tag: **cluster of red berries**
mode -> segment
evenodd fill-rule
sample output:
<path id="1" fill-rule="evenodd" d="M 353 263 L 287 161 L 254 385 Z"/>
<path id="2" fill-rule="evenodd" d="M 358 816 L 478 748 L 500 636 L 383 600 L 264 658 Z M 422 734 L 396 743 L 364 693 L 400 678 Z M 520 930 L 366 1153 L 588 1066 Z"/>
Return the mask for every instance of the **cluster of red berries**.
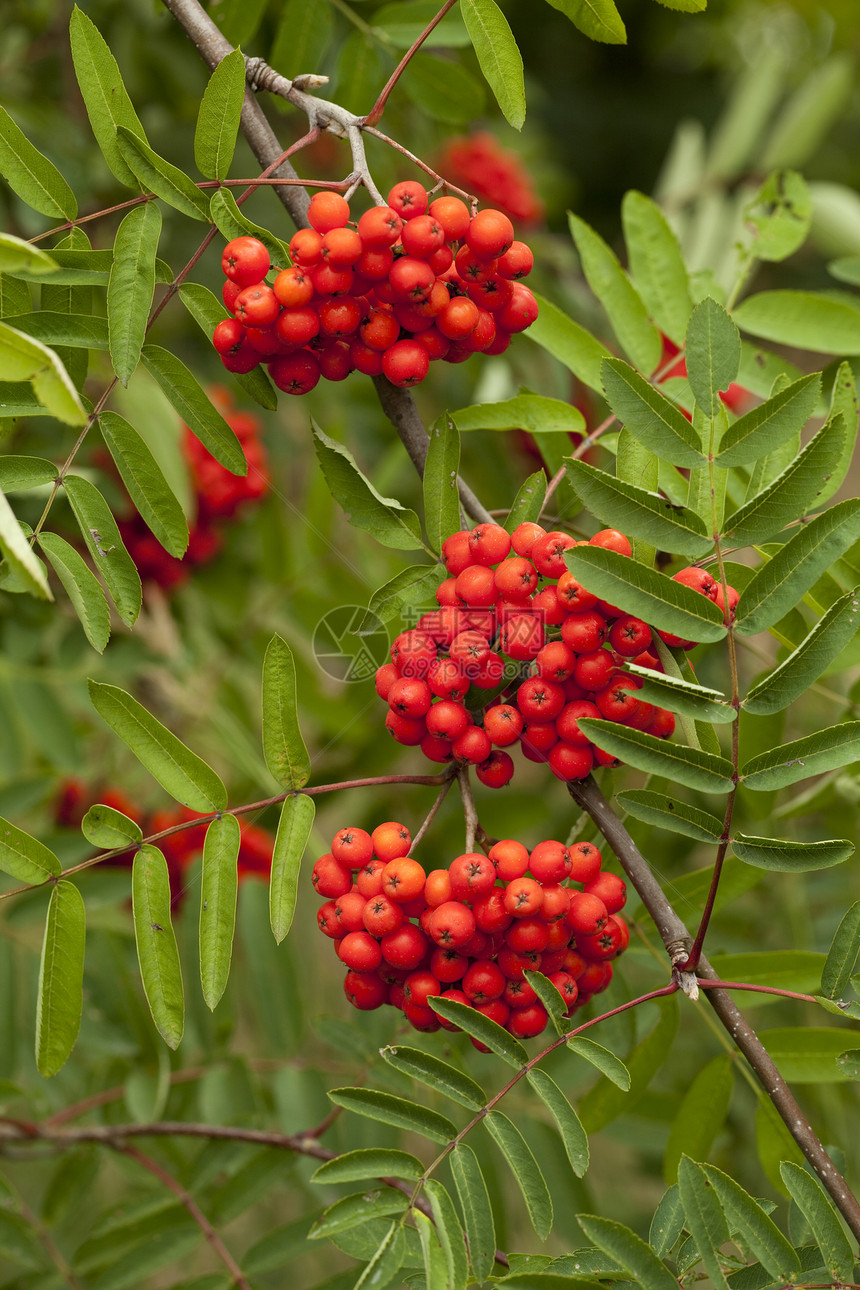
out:
<path id="1" fill-rule="evenodd" d="M 540 841 L 530 852 L 519 840 L 498 840 L 487 853 L 460 854 L 448 867 L 427 872 L 409 854 L 412 839 L 406 826 L 389 820 L 369 833 L 358 827 L 343 828 L 334 836 L 330 852 L 316 860 L 312 883 L 325 901 L 317 913 L 319 929 L 334 941 L 337 954 L 347 969 L 344 990 L 352 1005 L 366 1011 L 387 1004 L 400 1008 L 416 1030 L 460 1029 L 434 1012 L 431 999 L 437 996 L 470 1005 L 521 1038 L 539 1034 L 547 1024 L 547 1011 L 524 974 L 528 971 L 540 972 L 558 989 L 569 1015 L 610 984 L 613 960 L 628 946 L 629 930 L 620 912 L 626 902 L 626 885 L 618 875 L 602 871 L 601 851 L 586 841 L 567 846 L 555 840 Z"/>
<path id="2" fill-rule="evenodd" d="M 662 672 L 660 660 L 650 649 L 653 631 L 644 621 L 594 596 L 565 566 L 564 552 L 578 545 L 599 546 L 630 557 L 631 544 L 619 530 L 604 529 L 582 544 L 564 533 L 526 521 L 511 534 L 491 522 L 447 537 L 442 551 L 449 577 L 435 593 L 441 608 L 426 614 L 392 643 L 391 660 L 376 671 L 376 690 L 389 706 L 385 727 L 399 743 L 419 747 L 431 761 L 476 765 L 479 780 L 489 787 L 503 787 L 514 774 L 514 762 L 505 749 L 518 743 L 527 760 L 546 763 L 557 777 L 566 781 L 585 778 L 595 766 L 618 765 L 617 760 L 592 743 L 578 723 L 584 718 L 609 719 L 666 739 L 675 731 L 674 714 L 637 697 L 642 681 L 623 669 L 626 662 Z M 726 609 L 722 586 L 705 570 L 691 565 L 673 576 Z M 690 649 L 695 643 L 661 632 L 666 644 Z M 732 615 L 739 595 L 729 587 L 728 612 Z"/>
<path id="3" fill-rule="evenodd" d="M 161 546 L 136 510 L 129 518 L 117 521 L 121 536 L 144 581 L 154 582 L 166 590 L 186 580 L 192 566 L 209 563 L 222 547 L 224 522 L 234 516 L 239 508 L 261 501 L 269 487 L 265 449 L 261 441 L 261 424 L 256 416 L 236 409 L 230 391 L 218 385 L 209 390 L 210 397 L 240 440 L 249 467 L 246 476 L 235 476 L 217 461 L 185 425 L 181 445 L 194 493 L 196 512 L 190 526 L 188 549 L 180 560 L 172 556 Z"/>
<path id="4" fill-rule="evenodd" d="M 514 153 L 502 147 L 494 136 L 486 131 L 478 131 L 466 137 L 454 139 L 448 143 L 439 162 L 439 169 L 460 186 L 505 211 L 509 216 L 526 225 L 536 224 L 543 218 L 544 208 L 532 185 L 531 178 L 520 160 Z"/>
<path id="5" fill-rule="evenodd" d="M 580 543 L 568 535 L 527 521 L 510 534 L 492 522 L 447 537 L 441 550 L 450 576 L 435 592 L 440 608 L 422 616 L 415 627 L 400 634 L 392 644 L 391 661 L 376 671 L 376 692 L 389 704 L 386 727 L 397 742 L 417 746 L 436 763 L 455 760 L 476 766 L 479 781 L 500 788 L 512 778 L 515 763 L 505 749 L 518 743 L 528 760 L 547 763 L 558 779 L 571 780 L 587 777 L 594 765 L 614 765 L 616 760 L 592 744 L 577 723 L 584 717 L 607 717 L 667 738 L 675 728 L 672 714 L 636 698 L 641 681 L 622 670 L 626 659 L 660 671 L 659 659 L 648 650 L 653 637 L 646 623 L 593 596 L 566 568 L 564 552 Z M 615 529 L 597 532 L 588 543 L 631 555 L 629 539 Z"/>
<path id="6" fill-rule="evenodd" d="M 119 811 L 137 823 L 146 837 L 200 819 L 200 814 L 180 805 L 146 813 L 120 789 L 112 786 L 96 790 L 79 779 L 71 778 L 63 781 L 54 809 L 55 822 L 62 827 L 79 828 L 88 809 L 98 803 Z M 157 840 L 156 844 L 164 855 L 167 863 L 171 890 L 171 907 L 175 911 L 180 907 L 187 889 L 186 871 L 202 853 L 207 825 L 185 828 Z M 240 823 L 240 846 L 237 865 L 239 881 L 254 877 L 269 881 L 274 838 L 269 832 L 243 819 Z M 129 850 L 103 863 L 115 866 L 131 866 L 134 851 Z"/>
<path id="7" fill-rule="evenodd" d="M 223 254 L 224 304 L 232 316 L 216 325 L 212 342 L 228 370 L 246 373 L 265 361 L 275 386 L 297 396 L 311 391 L 321 378 L 340 382 L 355 369 L 369 376 L 385 375 L 394 385 L 407 388 L 423 381 L 434 358 L 457 364 L 477 352 L 499 354 L 508 347 L 512 334 L 525 330 L 537 317 L 538 307 L 532 292 L 520 281 L 532 268 L 533 256 L 526 244 L 515 240 L 512 222 L 502 211 L 487 208 L 473 216 L 459 197 L 441 196 L 432 201 L 423 185 L 409 180 L 393 186 L 386 205 L 372 207 L 351 225 L 349 204 L 340 194 L 328 190 L 315 193 L 308 210 L 310 228 L 299 230 L 289 242 L 290 266 L 277 272 L 270 286 L 265 280 L 272 266 L 267 248 L 255 238 L 243 236 L 229 242 Z"/>

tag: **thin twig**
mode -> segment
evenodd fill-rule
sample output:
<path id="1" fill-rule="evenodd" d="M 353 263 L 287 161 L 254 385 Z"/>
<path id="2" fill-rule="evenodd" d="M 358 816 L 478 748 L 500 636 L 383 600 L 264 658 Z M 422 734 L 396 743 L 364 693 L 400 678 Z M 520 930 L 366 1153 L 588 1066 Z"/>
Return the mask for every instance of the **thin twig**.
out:
<path id="1" fill-rule="evenodd" d="M 421 46 L 442 19 L 458 0 L 445 0 L 443 6 L 426 27 L 405 54 L 380 93 L 372 109 L 365 119 L 364 125 L 375 126 L 382 117 L 388 98 L 406 68 Z"/>
<path id="2" fill-rule="evenodd" d="M 216 1230 L 197 1204 L 193 1196 L 166 1170 L 155 1160 L 134 1147 L 115 1140 L 107 1144 L 115 1150 L 140 1164 L 151 1173 L 169 1190 L 176 1196 L 198 1226 L 213 1250 L 221 1260 L 232 1278 L 233 1284 L 241 1290 L 251 1290 L 251 1286 Z"/>
<path id="3" fill-rule="evenodd" d="M 763 1089 L 834 1201 L 856 1239 L 860 1240 L 860 1203 L 826 1151 L 766 1049 L 727 991 L 716 984 L 706 988 L 706 996 L 711 1006 L 749 1064 Z M 674 968 L 688 957 L 693 938 L 671 905 L 646 860 L 621 821 L 615 814 L 593 778 L 571 782 L 567 788 L 574 801 L 586 810 L 612 848 L 656 926 Z M 718 983 L 720 977 L 702 954 L 697 978 Z M 685 972 L 678 982 L 687 994 L 697 980 Z"/>
<path id="4" fill-rule="evenodd" d="M 444 784 L 441 790 L 417 832 L 412 839 L 409 854 L 412 855 L 426 833 L 454 782 L 456 775 L 451 774 Z"/>
<path id="5" fill-rule="evenodd" d="M 458 769 L 457 776 L 462 802 L 466 832 L 465 837 L 465 850 L 466 854 L 474 852 L 479 824 L 470 778 L 470 773 L 468 765 L 463 765 Z"/>

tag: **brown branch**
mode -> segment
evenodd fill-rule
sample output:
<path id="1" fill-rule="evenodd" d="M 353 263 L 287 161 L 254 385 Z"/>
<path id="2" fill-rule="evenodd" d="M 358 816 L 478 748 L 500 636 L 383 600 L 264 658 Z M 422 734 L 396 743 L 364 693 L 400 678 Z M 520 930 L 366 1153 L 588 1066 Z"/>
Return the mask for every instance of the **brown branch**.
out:
<path id="1" fill-rule="evenodd" d="M 229 1273 L 235 1286 L 242 1290 L 252 1290 L 250 1285 L 216 1230 L 197 1204 L 193 1196 L 167 1171 L 155 1160 L 134 1147 L 114 1141 L 107 1144 L 119 1152 L 136 1161 L 151 1173 L 169 1190 L 176 1196 L 198 1226 L 213 1250 L 219 1257 Z"/>
<path id="2" fill-rule="evenodd" d="M 856 1239 L 860 1241 L 860 1203 L 826 1151 L 760 1039 L 726 990 L 717 985 L 705 987 L 707 1000 L 755 1074 L 760 1084 L 808 1161 L 826 1188 Z M 568 790 L 574 801 L 588 813 L 612 848 L 656 926 L 674 969 L 688 957 L 694 939 L 664 894 L 648 863 L 592 777 L 585 780 L 569 782 Z M 703 954 L 699 961 L 698 975 L 706 981 L 719 982 L 718 975 Z M 688 995 L 696 982 L 687 973 L 676 973 L 681 987 Z"/>

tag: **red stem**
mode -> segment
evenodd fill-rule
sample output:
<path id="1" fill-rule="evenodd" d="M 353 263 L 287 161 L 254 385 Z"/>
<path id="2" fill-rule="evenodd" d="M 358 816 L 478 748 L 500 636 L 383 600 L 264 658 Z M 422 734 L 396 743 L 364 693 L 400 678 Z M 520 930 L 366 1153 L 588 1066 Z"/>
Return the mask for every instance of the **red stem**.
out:
<path id="1" fill-rule="evenodd" d="M 406 53 L 403 57 L 381 92 L 369 114 L 364 119 L 363 124 L 374 127 L 382 117 L 388 98 L 403 72 L 418 50 L 432 31 L 458 0 L 446 0 L 442 7 Z"/>

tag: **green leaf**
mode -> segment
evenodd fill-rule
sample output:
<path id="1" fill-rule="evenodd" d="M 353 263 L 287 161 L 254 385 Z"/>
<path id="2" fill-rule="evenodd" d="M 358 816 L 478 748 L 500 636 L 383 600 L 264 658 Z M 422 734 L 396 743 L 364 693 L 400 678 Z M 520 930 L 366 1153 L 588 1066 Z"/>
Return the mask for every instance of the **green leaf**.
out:
<path id="1" fill-rule="evenodd" d="M 95 349 L 108 349 L 108 331 L 105 319 L 90 315 L 45 311 L 34 311 L 18 316 L 6 316 L 6 322 L 21 332 L 47 345 L 59 345 Z M 52 285 L 50 286 L 57 291 L 66 289 Z M 42 289 L 44 294 L 49 285 L 45 282 Z"/>
<path id="2" fill-rule="evenodd" d="M 689 320 L 686 341 L 686 359 L 688 379 L 697 404 L 708 417 L 716 416 L 720 408 L 719 392 L 727 389 L 737 376 L 740 359 L 741 344 L 737 326 L 718 302 L 708 295 L 694 307 Z"/>
<path id="3" fill-rule="evenodd" d="M 424 1290 L 448 1290 L 449 1282 L 449 1272 L 448 1263 L 433 1222 L 421 1210 L 412 1209 L 412 1221 L 418 1233 L 424 1260 Z"/>
<path id="4" fill-rule="evenodd" d="M 841 652 L 857 633 L 860 610 L 860 588 L 856 588 L 834 603 L 804 639 L 778 667 L 754 686 L 743 700 L 743 708 L 751 713 L 765 715 L 783 710 L 803 694 Z"/>
<path id="5" fill-rule="evenodd" d="M 170 913 L 171 894 L 167 864 L 163 855 L 156 847 L 145 843 L 135 855 L 132 872 L 132 908 L 137 950 L 144 990 L 155 1025 L 169 1047 L 175 1050 L 178 1046 L 184 1029 L 184 996 L 178 951 Z"/>
<path id="6" fill-rule="evenodd" d="M 521 129 L 525 119 L 526 105 L 522 58 L 509 24 L 495 0 L 461 0 L 461 12 L 482 72 L 492 91 L 506 120 L 517 130 Z"/>
<path id="7" fill-rule="evenodd" d="M 583 1036 L 572 1035 L 567 1037 L 567 1048 L 587 1061 L 597 1069 L 610 1081 L 626 1093 L 631 1087 L 631 1077 L 627 1066 L 609 1050 L 592 1040 Z"/>
<path id="8" fill-rule="evenodd" d="M 142 603 L 142 590 L 138 571 L 123 543 L 115 520 L 105 499 L 94 485 L 82 476 L 67 474 L 64 479 L 65 492 L 82 535 L 97 569 L 103 578 L 122 620 L 132 627 L 137 617 Z"/>
<path id="9" fill-rule="evenodd" d="M 626 44 L 627 38 L 626 29 L 613 0 L 548 0 L 551 6 L 564 13 L 578 29 L 592 40 L 612 44 Z"/>
<path id="10" fill-rule="evenodd" d="M 125 88 L 117 63 L 101 34 L 86 14 L 76 5 L 73 10 L 70 23 L 70 41 L 75 73 L 94 135 L 109 168 L 118 180 L 128 188 L 139 189 L 139 183 L 121 154 L 117 140 L 117 128 L 122 125 L 144 140 L 145 134 Z"/>
<path id="11" fill-rule="evenodd" d="M 821 1253 L 824 1263 L 835 1280 L 851 1283 L 854 1275 L 854 1258 L 851 1245 L 844 1233 L 838 1216 L 832 1202 L 825 1192 L 820 1182 L 805 1169 L 790 1162 L 783 1162 L 780 1166 L 780 1173 L 786 1187 L 806 1219 Z"/>
<path id="12" fill-rule="evenodd" d="M 817 372 L 802 377 L 779 390 L 764 402 L 739 418 L 724 433 L 716 460 L 720 466 L 732 467 L 756 462 L 799 432 L 813 413 L 820 397 L 821 377 Z"/>
<path id="13" fill-rule="evenodd" d="M 841 1082 L 851 1077 L 840 1060 L 854 1032 L 846 1032 L 841 1025 L 824 1027 L 798 1026 L 762 1031 L 759 1036 L 785 1079 L 789 1082 L 816 1084 Z"/>
<path id="14" fill-rule="evenodd" d="M 342 1198 L 327 1208 L 308 1231 L 308 1240 L 329 1239 L 341 1232 L 348 1231 L 373 1219 L 403 1212 L 408 1204 L 408 1197 L 401 1192 L 390 1189 L 375 1189 L 371 1191 L 355 1193 Z"/>
<path id="15" fill-rule="evenodd" d="M 528 1062 L 528 1053 L 520 1041 L 499 1025 L 473 1008 L 457 1001 L 431 995 L 427 1004 L 440 1016 L 451 1022 L 486 1046 L 509 1065 L 518 1069 Z"/>
<path id="16" fill-rule="evenodd" d="M 199 926 L 199 950 L 202 993 L 207 1006 L 213 1010 L 223 995 L 229 975 L 235 926 L 238 880 L 237 863 L 241 838 L 239 823 L 235 816 L 227 814 L 212 821 L 205 833 L 202 868 Z"/>
<path id="17" fill-rule="evenodd" d="M 652 1218 L 649 1233 L 649 1244 L 656 1255 L 662 1259 L 674 1247 L 682 1233 L 684 1224 L 684 1216 L 676 1182 L 666 1190 Z"/>
<path id="18" fill-rule="evenodd" d="M 630 674 L 640 679 L 642 683 L 637 695 L 645 700 L 691 718 L 716 724 L 729 724 L 735 719 L 735 711 L 726 696 L 720 692 L 690 682 L 681 677 L 676 677 L 628 663 L 627 668 Z"/>
<path id="19" fill-rule="evenodd" d="M 743 591 L 736 609 L 736 627 L 741 635 L 750 635 L 772 626 L 812 587 L 820 575 L 851 547 L 860 535 L 860 499 L 847 499 L 822 512 L 805 524 L 759 569 Z"/>
<path id="20" fill-rule="evenodd" d="M 579 434 L 585 431 L 585 419 L 579 409 L 562 400 L 539 395 L 522 388 L 517 396 L 501 402 L 472 405 L 450 414 L 461 432 L 484 429 L 502 431 L 518 429 L 533 433 L 552 433 Z"/>
<path id="21" fill-rule="evenodd" d="M 456 1136 L 457 1131 L 453 1122 L 436 1112 L 420 1106 L 405 1098 L 367 1088 L 344 1088 L 331 1089 L 327 1095 L 336 1105 L 379 1122 L 409 1130 L 440 1144 L 446 1144 Z"/>
<path id="22" fill-rule="evenodd" d="M 821 979 L 821 989 L 828 998 L 835 999 L 842 998 L 848 988 L 860 948 L 860 900 L 852 904 L 841 919 L 828 952 Z"/>
<path id="23" fill-rule="evenodd" d="M 0 172 L 8 186 L 31 208 L 47 216 L 73 221 L 79 211 L 74 193 L 58 169 L 27 138 L 5 109 L 0 106 Z"/>
<path id="24" fill-rule="evenodd" d="M 39 247 L 11 234 L 3 232 L 0 235 L 0 271 L 10 274 L 32 276 L 37 281 L 41 282 L 47 274 L 54 275 L 58 269 L 58 262 Z"/>
<path id="25" fill-rule="evenodd" d="M 425 1168 L 421 1161 L 411 1154 L 399 1150 L 384 1148 L 363 1148 L 342 1153 L 319 1166 L 311 1177 L 310 1181 L 327 1185 L 378 1178 L 393 1177 L 411 1180 L 417 1180 L 423 1175 Z"/>
<path id="26" fill-rule="evenodd" d="M 792 254 L 802 245 L 808 235 L 813 211 L 812 199 L 805 181 L 801 175 L 791 170 L 771 172 L 743 213 L 744 225 L 751 237 L 750 250 L 755 258 L 764 261 L 780 261 Z"/>
<path id="27" fill-rule="evenodd" d="M 472 1148 L 461 1141 L 450 1154 L 449 1163 L 464 1220 L 469 1252 L 469 1258 L 475 1278 L 480 1281 L 489 1277 L 494 1267 L 496 1243 L 493 1214 L 487 1187 L 477 1158 Z"/>
<path id="28" fill-rule="evenodd" d="M 189 540 L 188 526 L 182 509 L 145 441 L 125 419 L 116 413 L 105 410 L 99 417 L 99 429 L 128 492 L 138 511 L 154 535 L 169 554 L 178 559 L 185 553 Z"/>
<path id="29" fill-rule="evenodd" d="M 796 1251 L 762 1207 L 740 1185 L 736 1180 L 707 1162 L 703 1167 L 706 1178 L 716 1193 L 732 1231 L 741 1235 L 745 1244 L 771 1275 L 781 1281 L 792 1281 L 800 1270 L 800 1261 Z"/>
<path id="30" fill-rule="evenodd" d="M 839 414 L 824 426 L 794 458 L 770 485 L 748 501 L 724 521 L 723 534 L 734 544 L 742 545 L 766 540 L 788 524 L 806 514 L 819 498 L 840 460 L 846 436 L 846 430 L 843 415 Z"/>
<path id="31" fill-rule="evenodd" d="M 361 1290 L 388 1286 L 402 1265 L 405 1253 L 405 1238 L 403 1229 L 399 1221 L 394 1221 L 372 1258 L 355 1284 L 353 1290 Z"/>
<path id="32" fill-rule="evenodd" d="M 441 552 L 443 540 L 461 528 L 458 477 L 460 454 L 460 439 L 457 425 L 450 415 L 445 414 L 437 419 L 430 429 L 428 448 L 423 477 L 423 492 L 425 528 L 430 546 L 437 552 Z"/>
<path id="33" fill-rule="evenodd" d="M 222 59 L 213 72 L 207 85 L 200 104 L 194 138 L 194 155 L 198 170 L 208 179 L 224 179 L 228 174 L 236 143 L 245 91 L 245 58 L 240 49 L 234 49 Z"/>
<path id="34" fill-rule="evenodd" d="M 143 189 L 154 194 L 169 205 L 190 218 L 210 223 L 210 197 L 200 191 L 188 175 L 155 152 L 144 140 L 124 126 L 119 126 L 117 133 L 117 145 L 130 170 L 134 173 Z"/>
<path id="35" fill-rule="evenodd" d="M 707 1181 L 701 1167 L 686 1155 L 682 1155 L 678 1168 L 678 1179 L 679 1193 L 685 1214 L 686 1226 L 699 1253 L 712 1285 L 719 1290 L 728 1290 L 718 1249 L 729 1237 L 729 1232 L 723 1212 L 714 1190 Z"/>
<path id="36" fill-rule="evenodd" d="M 438 121 L 452 125 L 460 125 L 471 122 L 484 113 L 486 106 L 485 84 L 463 65 L 437 55 L 420 53 L 413 57 L 409 65 L 410 76 L 403 78 L 402 85 L 405 95 L 427 115 Z"/>
<path id="37" fill-rule="evenodd" d="M 559 991 L 542 972 L 527 970 L 523 974 L 524 978 L 531 987 L 546 1010 L 552 1028 L 559 1037 L 569 1028 L 566 1016 L 566 1002 Z"/>
<path id="38" fill-rule="evenodd" d="M 42 531 L 39 536 L 39 544 L 66 591 L 77 614 L 89 642 L 98 653 L 102 653 L 110 636 L 110 615 L 106 597 L 98 580 L 77 551 L 58 534 Z"/>
<path id="39" fill-rule="evenodd" d="M 145 344 L 141 352 L 143 364 L 159 385 L 169 401 L 181 418 L 216 460 L 233 474 L 243 476 L 247 474 L 247 462 L 237 436 L 212 403 L 195 377 L 183 362 L 171 352 L 153 344 Z"/>
<path id="40" fill-rule="evenodd" d="M 85 838 L 96 847 L 107 850 L 130 845 L 136 846 L 143 840 L 143 834 L 139 825 L 123 813 L 105 804 L 97 803 L 89 808 L 81 824 L 81 830 Z"/>
<path id="41" fill-rule="evenodd" d="M 737 832 L 731 841 L 734 852 L 741 860 L 758 868 L 783 872 L 802 872 L 832 867 L 845 861 L 854 853 L 855 847 L 849 840 L 829 840 L 806 843 L 771 838 L 751 837 Z"/>
<path id="42" fill-rule="evenodd" d="M 579 1115 L 584 1127 L 588 1133 L 596 1132 L 633 1107 L 646 1091 L 656 1073 L 669 1057 L 678 1023 L 678 1000 L 673 996 L 659 1001 L 659 1019 L 654 1027 L 632 1050 L 627 1058 L 626 1065 L 630 1080 L 629 1089 L 606 1078 L 599 1080 L 580 1102 Z"/>
<path id="43" fill-rule="evenodd" d="M 830 417 L 834 419 L 838 415 L 842 415 L 847 431 L 841 458 L 819 496 L 822 502 L 832 496 L 843 484 L 850 468 L 857 440 L 858 425 L 860 427 L 860 407 L 855 378 L 850 364 L 846 361 L 840 364 L 835 376 L 831 394 Z"/>
<path id="44" fill-rule="evenodd" d="M 513 1122 L 500 1111 L 493 1109 L 488 1111 L 482 1123 L 501 1151 L 519 1186 L 533 1227 L 540 1238 L 545 1240 L 551 1231 L 553 1216 L 553 1205 L 550 1193 L 539 1165 L 525 1138 Z"/>
<path id="45" fill-rule="evenodd" d="M 752 759 L 741 768 L 741 781 L 745 787 L 759 791 L 781 788 L 820 773 L 848 765 L 860 758 L 860 721 L 851 721 L 824 729 L 813 734 L 783 745 Z"/>
<path id="46" fill-rule="evenodd" d="M 7 493 L 18 493 L 31 488 L 39 488 L 44 484 L 52 484 L 59 472 L 54 463 L 43 457 L 24 457 L 16 453 L 6 453 L 0 460 L 0 489 Z"/>
<path id="47" fill-rule="evenodd" d="M 611 357 L 610 351 L 587 330 L 538 293 L 534 293 L 539 307 L 538 317 L 528 329 L 526 335 L 556 358 L 586 385 L 597 392 L 601 392 L 601 363 Z"/>
<path id="48" fill-rule="evenodd" d="M 684 1153 L 694 1152 L 697 1157 L 706 1158 L 727 1117 L 733 1090 L 733 1059 L 728 1053 L 721 1053 L 710 1060 L 697 1074 L 687 1088 L 673 1119 L 664 1155 L 663 1172 L 666 1183 L 676 1181 L 679 1163 Z"/>
<path id="49" fill-rule="evenodd" d="M 87 415 L 79 394 L 63 364 L 53 350 L 4 322 L 0 322 L 0 380 L 15 382 L 29 381 L 37 399 L 50 415 L 69 425 L 80 426 L 86 422 Z"/>
<path id="50" fill-rule="evenodd" d="M 282 808 L 272 858 L 269 898 L 271 928 L 277 944 L 281 942 L 289 932 L 294 914 L 301 863 L 313 823 L 315 812 L 314 798 L 297 793 L 286 798 Z"/>
<path id="51" fill-rule="evenodd" d="M 214 771 L 128 693 L 116 686 L 100 683 L 90 679 L 88 683 L 91 700 L 96 710 L 144 766 L 171 796 L 193 810 L 203 813 L 221 811 L 227 808 L 227 795 L 222 781 Z"/>
<path id="52" fill-rule="evenodd" d="M 438 566 L 424 566 L 407 567 L 373 593 L 364 616 L 355 631 L 356 636 L 375 635 L 380 629 L 380 624 L 387 624 L 399 617 L 404 610 L 410 610 L 423 603 L 428 594 L 435 589 L 439 582 Z"/>
<path id="53" fill-rule="evenodd" d="M 183 283 L 178 290 L 180 299 L 206 336 L 209 341 L 217 323 L 229 316 L 221 301 L 206 287 L 196 283 Z M 251 398 L 265 409 L 272 411 L 277 408 L 277 395 L 264 369 L 261 365 L 248 373 L 232 373 L 233 377 Z"/>
<path id="54" fill-rule="evenodd" d="M 273 265 L 282 269 L 291 262 L 287 245 L 263 227 L 252 222 L 242 211 L 228 187 L 215 189 L 210 200 L 209 216 L 227 242 L 238 236 L 246 235 L 255 237 L 267 247 Z"/>
<path id="55" fill-rule="evenodd" d="M 32 301 L 30 289 L 27 282 L 19 280 L 0 270 L 0 317 L 18 316 L 29 313 L 32 309 Z M 9 249 L 0 242 L 0 263 Z M 17 247 L 13 253 L 13 257 L 18 255 Z M 21 243 L 26 247 L 31 244 Z"/>
<path id="56" fill-rule="evenodd" d="M 689 421 L 677 407 L 633 368 L 620 359 L 607 357 L 602 364 L 600 372 L 608 403 L 628 431 L 640 442 L 671 464 L 683 467 L 701 466 L 705 460 L 699 437 Z"/>
<path id="57" fill-rule="evenodd" d="M 597 746 L 635 767 L 701 791 L 722 794 L 730 792 L 733 787 L 733 767 L 728 759 L 702 750 L 668 742 L 660 738 L 611 721 L 585 717 L 581 728 Z"/>
<path id="58" fill-rule="evenodd" d="M 624 790 L 616 795 L 616 801 L 637 820 L 707 843 L 717 842 L 723 833 L 723 822 L 714 815 L 671 797 L 648 790 Z"/>
<path id="59" fill-rule="evenodd" d="M 465 1244 L 458 1216 L 452 1200 L 442 1183 L 434 1179 L 428 1179 L 424 1184 L 424 1190 L 430 1204 L 436 1228 L 436 1233 L 445 1256 L 447 1271 L 447 1290 L 464 1290 L 469 1280 L 468 1267 Z"/>
<path id="60" fill-rule="evenodd" d="M 576 1214 L 577 1221 L 589 1240 L 623 1267 L 643 1290 L 675 1290 L 677 1281 L 649 1246 L 629 1228 L 618 1222 L 596 1215 Z"/>
<path id="61" fill-rule="evenodd" d="M 404 507 L 395 499 L 381 496 L 366 476 L 360 471 L 348 449 L 328 436 L 312 421 L 313 436 L 318 458 L 331 494 L 344 510 L 351 524 L 370 533 L 383 545 L 400 550 L 413 550 L 422 547 L 419 521 L 415 512 Z"/>
<path id="62" fill-rule="evenodd" d="M 576 1177 L 581 1178 L 587 1172 L 589 1161 L 588 1139 L 579 1118 L 565 1095 L 555 1082 L 542 1069 L 534 1068 L 528 1072 L 527 1078 L 530 1085 L 554 1118 L 569 1162 Z"/>
<path id="63" fill-rule="evenodd" d="M 660 360 L 661 342 L 658 330 L 650 320 L 644 304 L 607 243 L 583 220 L 569 212 L 568 219 L 571 233 L 581 260 L 584 274 L 592 291 L 601 303 L 619 343 L 639 370 L 647 375 L 653 372 Z"/>
<path id="64" fill-rule="evenodd" d="M 586 507 L 601 521 L 619 528 L 630 537 L 651 541 L 662 549 L 695 559 L 711 551 L 714 541 L 708 534 L 704 522 L 693 512 L 677 507 L 660 495 L 626 482 L 580 460 L 567 458 L 568 477 Z"/>
<path id="65" fill-rule="evenodd" d="M 86 927 L 85 905 L 78 889 L 72 882 L 60 881 L 55 885 L 51 895 L 40 961 L 36 1023 L 36 1061 L 39 1072 L 44 1078 L 55 1075 L 64 1065 L 75 1045 L 80 1025 L 83 1003 L 83 979 Z"/>
<path id="66" fill-rule="evenodd" d="M 277 30 L 269 61 L 272 66 L 290 76 L 318 70 L 330 44 L 334 29 L 334 17 L 332 7 L 329 3 L 320 4 L 318 0 L 287 0 L 280 10 Z M 374 26 L 380 19 L 382 10 L 374 13 Z M 407 48 L 414 42 L 410 39 L 403 48 Z M 465 43 L 469 40 L 464 31 Z M 398 1 L 397 8 L 402 6 Z"/>
<path id="67" fill-rule="evenodd" d="M 640 192 L 631 189 L 624 194 L 621 208 L 622 222 L 630 271 L 635 285 L 651 317 L 663 333 L 680 346 L 684 339 L 692 305 L 687 272 L 677 237 L 657 203 Z"/>
<path id="68" fill-rule="evenodd" d="M 739 328 L 747 334 L 805 350 L 829 354 L 860 355 L 860 307 L 852 296 L 790 290 L 764 291 L 748 298 L 734 309 L 733 316 Z"/>
<path id="69" fill-rule="evenodd" d="M 705 642 L 712 642 L 723 638 L 727 632 L 719 609 L 705 597 L 668 577 L 615 552 L 595 547 L 582 546 L 571 550 L 565 556 L 567 566 L 588 589 L 611 604 L 617 605 L 628 613 L 636 614 L 652 625 L 685 638 Z"/>
<path id="70" fill-rule="evenodd" d="M 767 169 L 776 166 L 802 166 L 812 159 L 825 144 L 828 133 L 845 110 L 854 85 L 854 63 L 848 49 L 832 55 L 807 74 L 782 108 L 765 143 L 760 162 Z"/>
<path id="71" fill-rule="evenodd" d="M 520 487 L 514 500 L 504 526 L 511 534 L 520 524 L 527 521 L 536 522 L 542 511 L 547 489 L 547 475 L 541 470 L 529 476 Z"/>
<path id="72" fill-rule="evenodd" d="M 295 665 L 291 649 L 277 633 L 269 642 L 264 659 L 262 687 L 262 744 L 267 767 L 275 780 L 285 789 L 303 788 L 310 776 L 310 759 L 303 740 L 298 720 Z"/>
<path id="73" fill-rule="evenodd" d="M 22 580 L 24 588 L 37 598 L 50 601 L 54 598 L 49 586 L 44 567 L 36 556 L 3 492 L 0 490 L 0 552 L 15 575 Z"/>
<path id="74" fill-rule="evenodd" d="M 380 1054 L 390 1066 L 435 1089 L 459 1104 L 473 1110 L 480 1110 L 487 1100 L 484 1091 L 470 1077 L 436 1056 L 399 1044 L 380 1048 Z"/>

